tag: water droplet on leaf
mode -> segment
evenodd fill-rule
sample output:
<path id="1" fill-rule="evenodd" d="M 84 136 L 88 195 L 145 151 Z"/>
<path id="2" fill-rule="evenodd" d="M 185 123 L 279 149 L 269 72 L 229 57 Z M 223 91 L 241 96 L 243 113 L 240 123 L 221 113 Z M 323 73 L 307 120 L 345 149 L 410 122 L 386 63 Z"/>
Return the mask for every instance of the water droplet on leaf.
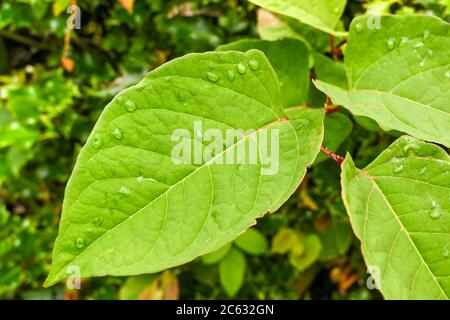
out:
<path id="1" fill-rule="evenodd" d="M 401 165 L 396 166 L 394 169 L 394 173 L 396 173 L 396 174 L 401 172 L 403 170 L 404 166 L 400 164 Z"/>
<path id="2" fill-rule="evenodd" d="M 409 42 L 409 38 L 407 37 L 402 37 L 400 41 L 400 47 L 402 47 L 408 44 Z"/>
<path id="3" fill-rule="evenodd" d="M 94 221 L 94 225 L 98 226 L 102 225 L 103 221 L 103 218 L 99 216 L 95 218 Z"/>
<path id="4" fill-rule="evenodd" d="M 246 73 L 247 71 L 247 67 L 244 63 L 240 63 L 237 65 L 238 71 L 241 75 L 242 75 Z"/>
<path id="5" fill-rule="evenodd" d="M 84 240 L 81 238 L 77 238 L 75 241 L 75 247 L 79 249 L 83 248 L 85 244 L 84 245 Z"/>
<path id="6" fill-rule="evenodd" d="M 233 82 L 235 78 L 236 74 L 235 71 L 231 70 L 230 69 L 227 73 L 228 78 L 230 82 Z"/>
<path id="7" fill-rule="evenodd" d="M 213 82 L 217 82 L 219 80 L 219 76 L 216 73 L 212 72 L 207 72 L 207 77 L 209 81 Z"/>
<path id="8" fill-rule="evenodd" d="M 432 208 L 429 214 L 430 218 L 434 220 L 440 219 L 443 214 L 443 212 L 442 210 L 436 201 L 437 200 L 432 200 L 431 204 Z"/>
<path id="9" fill-rule="evenodd" d="M 259 62 L 256 60 L 253 59 L 249 61 L 249 65 L 252 70 L 255 71 L 259 69 Z"/>
<path id="10" fill-rule="evenodd" d="M 129 197 L 131 193 L 129 188 L 125 187 L 126 186 L 121 186 L 119 189 L 118 193 L 125 197 Z"/>
<path id="11" fill-rule="evenodd" d="M 113 137 L 119 140 L 121 140 L 123 137 L 123 133 L 121 129 L 119 128 L 115 128 L 112 133 Z"/>
<path id="12" fill-rule="evenodd" d="M 356 33 L 357 31 L 358 33 L 362 31 L 363 30 L 363 26 L 362 23 L 358 22 L 355 26 Z"/>
<path id="13" fill-rule="evenodd" d="M 177 94 L 177 98 L 179 102 L 181 102 L 185 101 L 185 97 L 183 93 L 182 92 L 178 92 Z"/>
<path id="14" fill-rule="evenodd" d="M 396 38 L 389 38 L 387 41 L 387 46 L 389 50 L 390 50 L 394 49 L 396 40 L 394 39 Z"/>
<path id="15" fill-rule="evenodd" d="M 101 146 L 102 142 L 101 138 L 99 137 L 101 136 L 95 136 L 93 139 L 93 146 L 96 150 L 97 149 Z"/>
<path id="16" fill-rule="evenodd" d="M 125 107 L 128 112 L 132 112 L 132 111 L 136 110 L 136 104 L 131 100 L 127 100 L 125 103 Z"/>

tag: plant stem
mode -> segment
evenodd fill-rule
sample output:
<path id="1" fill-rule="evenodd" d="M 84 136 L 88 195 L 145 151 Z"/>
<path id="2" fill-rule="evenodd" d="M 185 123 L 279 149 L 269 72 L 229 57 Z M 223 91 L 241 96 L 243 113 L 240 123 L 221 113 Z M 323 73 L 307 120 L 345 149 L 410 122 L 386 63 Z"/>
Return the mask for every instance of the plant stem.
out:
<path id="1" fill-rule="evenodd" d="M 321 146 L 321 151 L 326 154 L 329 158 L 334 160 L 335 161 L 340 165 L 342 164 L 345 159 L 345 158 L 342 157 L 336 154 L 330 150 L 323 146 Z"/>
<path id="2" fill-rule="evenodd" d="M 0 36 L 2 36 L 9 39 L 23 44 L 41 49 L 45 48 L 41 43 L 31 38 L 30 38 L 17 34 L 4 30 L 0 30 Z"/>
<path id="3" fill-rule="evenodd" d="M 339 48 L 336 47 L 335 43 L 335 39 L 334 35 L 330 35 L 330 53 L 331 55 L 335 60 L 339 60 L 341 56 L 341 52 Z"/>

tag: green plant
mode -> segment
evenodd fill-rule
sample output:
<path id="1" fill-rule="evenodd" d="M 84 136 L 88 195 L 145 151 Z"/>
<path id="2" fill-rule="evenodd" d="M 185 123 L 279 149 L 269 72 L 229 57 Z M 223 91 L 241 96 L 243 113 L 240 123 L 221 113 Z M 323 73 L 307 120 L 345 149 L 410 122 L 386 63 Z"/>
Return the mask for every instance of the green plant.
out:
<path id="1" fill-rule="evenodd" d="M 344 8 L 353 11 L 354 3 L 341 1 L 251 1 L 277 13 L 275 24 L 259 25 L 260 39 L 244 40 L 218 47 L 216 52 L 189 55 L 170 62 L 148 74 L 140 83 L 119 93 L 103 112 L 80 155 L 67 187 L 59 236 L 55 244 L 53 268 L 46 284 L 51 285 L 67 276 L 67 265 L 79 265 L 83 277 L 106 275 L 129 275 L 160 271 L 189 261 L 203 254 L 201 260 L 219 265 L 220 279 L 228 295 L 235 296 L 251 263 L 244 253 L 261 252 L 261 257 L 273 255 L 286 260 L 302 274 L 302 285 L 317 273 L 314 263 L 330 261 L 346 253 L 351 245 L 348 218 L 341 212 L 344 205 L 369 270 L 384 297 L 440 299 L 449 297 L 449 206 L 450 188 L 448 147 L 449 143 L 449 30 L 447 22 L 431 16 L 407 15 L 427 9 L 448 20 L 444 1 L 411 1 L 401 6 L 399 1 L 367 2 L 368 16 L 354 18 L 346 34 L 349 14 L 341 19 Z M 71 82 L 63 82 L 56 73 L 54 92 L 64 92 L 51 109 L 38 110 L 31 115 L 12 88 L 7 106 L 18 123 L 3 127 L 2 146 L 9 152 L 0 154 L 8 164 L 0 177 L 16 175 L 32 156 L 28 147 L 55 136 L 72 137 L 72 130 L 57 131 L 52 123 L 79 94 Z M 254 137 L 262 139 L 266 129 L 270 134 L 279 132 L 279 161 L 277 174 L 262 175 L 267 163 L 219 165 L 213 162 Z M 231 242 L 265 214 L 279 210 L 281 216 L 298 201 L 292 194 L 296 191 L 307 210 L 305 217 L 288 216 L 297 226 L 279 230 L 280 225 L 269 228 L 262 221 L 265 234 L 274 235 L 271 252 L 249 246 L 239 237 L 231 247 Z M 225 35 L 194 21 L 196 29 L 175 18 L 172 22 L 181 35 L 205 28 L 198 42 L 183 42 L 184 37 L 168 30 L 176 51 L 192 51 L 211 44 L 218 45 Z M 174 165 L 172 152 L 177 143 L 170 138 L 176 129 L 188 134 L 194 144 L 208 151 L 209 159 Z M 245 134 L 235 140 L 211 146 L 196 132 L 195 120 L 202 121 L 203 129 L 243 129 Z M 125 36 L 105 40 L 104 49 L 126 50 Z M 342 198 L 333 186 L 338 167 L 325 160 L 327 156 L 337 161 L 341 172 Z M 132 288 L 141 280 L 152 281 L 153 277 L 130 278 L 125 285 Z M 270 157 L 277 147 L 260 143 L 263 152 Z M 138 69 L 140 60 L 128 56 L 125 65 Z M 9 211 L 1 206 L 0 222 L 8 221 Z M 45 92 L 37 94 L 31 102 L 41 106 Z M 15 244 L 12 240 L 4 245 L 4 252 L 10 252 Z M 231 28 L 231 15 L 219 22 Z M 15 279 L 20 272 L 15 267 L 7 276 Z M 118 19 L 134 24 L 119 10 Z M 314 229 L 307 219 L 317 214 Z M 155 24 L 163 26 L 166 18 L 161 15 Z M 325 215 L 308 192 L 327 210 Z M 140 37 L 145 39 L 145 27 L 140 24 Z M 43 114 L 37 124 L 27 120 Z M 318 223 L 331 218 L 324 228 Z M 336 154 L 347 151 L 345 160 Z M 381 13 L 398 15 L 377 17 Z M 111 88 L 112 94 L 123 88 Z M 14 225 L 22 225 L 14 216 Z M 20 134 L 8 132 L 19 128 Z M 12 143 L 11 136 L 21 143 Z"/>

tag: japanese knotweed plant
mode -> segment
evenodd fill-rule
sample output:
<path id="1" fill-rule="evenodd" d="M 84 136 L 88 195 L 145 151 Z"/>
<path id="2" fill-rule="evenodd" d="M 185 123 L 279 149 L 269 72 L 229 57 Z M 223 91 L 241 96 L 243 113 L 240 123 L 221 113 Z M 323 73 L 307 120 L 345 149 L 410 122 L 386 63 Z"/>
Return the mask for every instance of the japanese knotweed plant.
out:
<path id="1" fill-rule="evenodd" d="M 45 285 L 50 286 L 68 276 L 67 269 L 74 265 L 80 268 L 82 277 L 152 273 L 183 264 L 228 245 L 265 214 L 277 211 L 299 186 L 308 167 L 324 159 L 324 155 L 318 156 L 321 149 L 341 165 L 342 197 L 355 234 L 361 242 L 361 250 L 367 266 L 378 266 L 377 286 L 386 299 L 447 299 L 450 295 L 450 159 L 446 150 L 450 145 L 450 28 L 446 22 L 432 16 L 382 16 L 373 24 L 374 17 L 362 16 L 352 22 L 348 33 L 341 31 L 339 21 L 346 2 L 339 0 L 267 1 L 251 0 L 256 4 L 314 28 L 346 41 L 343 65 L 338 51 L 335 62 L 314 51 L 311 45 L 293 37 L 277 40 L 244 40 L 220 47 L 214 52 L 187 55 L 167 63 L 148 74 L 140 83 L 120 93 L 107 105 L 80 154 L 66 189 L 58 239 L 55 243 L 52 268 Z M 405 133 L 364 169 L 357 168 L 349 154 L 344 159 L 332 153 L 351 132 L 351 123 L 344 112 L 329 114 L 341 106 L 362 122 L 369 122 L 387 132 Z M 314 86 L 329 97 L 325 108 L 316 108 L 308 101 L 308 94 Z M 253 163 L 238 158 L 242 146 L 257 146 Z M 220 140 L 232 129 L 242 133 L 230 139 Z M 179 136 L 174 139 L 174 132 L 181 132 L 185 148 L 181 153 Z M 312 86 L 310 79 L 311 65 L 317 78 Z M 202 132 L 214 132 L 208 138 Z M 193 144 L 194 152 L 186 152 Z M 265 171 L 269 165 L 275 170 Z"/>

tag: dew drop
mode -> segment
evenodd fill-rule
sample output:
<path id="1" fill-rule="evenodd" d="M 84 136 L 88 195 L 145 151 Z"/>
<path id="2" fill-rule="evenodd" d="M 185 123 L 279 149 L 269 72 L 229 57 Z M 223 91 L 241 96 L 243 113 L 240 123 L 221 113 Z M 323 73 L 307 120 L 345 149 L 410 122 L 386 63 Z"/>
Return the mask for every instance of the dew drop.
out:
<path id="1" fill-rule="evenodd" d="M 443 214 L 441 210 L 436 208 L 432 210 L 431 210 L 429 215 L 431 219 L 436 220 L 440 218 Z"/>
<path id="2" fill-rule="evenodd" d="M 400 159 L 394 156 L 394 157 L 391 158 L 390 162 L 394 163 L 398 163 L 402 162 L 402 159 Z"/>
<path id="3" fill-rule="evenodd" d="M 83 239 L 81 238 L 77 238 L 75 241 L 75 247 L 79 249 L 83 248 L 85 244 Z"/>
<path id="4" fill-rule="evenodd" d="M 256 60 L 253 59 L 249 61 L 249 65 L 252 70 L 255 71 L 259 69 L 259 62 Z"/>
<path id="5" fill-rule="evenodd" d="M 402 171 L 404 167 L 404 166 L 400 164 L 401 165 L 396 166 L 394 169 L 394 173 L 398 174 L 398 173 L 402 172 Z"/>
<path id="6" fill-rule="evenodd" d="M 419 41 L 415 43 L 413 47 L 416 48 L 420 48 L 424 46 L 424 43 L 421 41 Z"/>
<path id="7" fill-rule="evenodd" d="M 427 30 L 426 30 L 423 35 L 423 38 L 426 39 L 430 36 L 430 32 Z"/>
<path id="8" fill-rule="evenodd" d="M 113 137 L 117 139 L 117 140 L 121 140 L 123 137 L 123 133 L 121 129 L 116 127 L 113 131 L 112 133 Z"/>
<path id="9" fill-rule="evenodd" d="M 235 78 L 236 74 L 235 71 L 231 70 L 230 69 L 227 73 L 228 78 L 230 82 L 233 82 Z"/>
<path id="10" fill-rule="evenodd" d="M 420 67 L 424 67 L 426 63 L 426 60 L 424 59 L 419 63 Z"/>
<path id="11" fill-rule="evenodd" d="M 363 29 L 363 27 L 362 23 L 358 22 L 355 26 L 355 28 L 356 32 L 360 33 Z"/>
<path id="12" fill-rule="evenodd" d="M 88 228 L 87 230 L 86 228 L 86 233 L 88 234 L 92 234 L 93 233 L 93 229 L 92 228 Z"/>
<path id="13" fill-rule="evenodd" d="M 387 46 L 389 50 L 393 50 L 395 46 L 395 42 L 396 42 L 395 38 L 389 38 L 387 41 Z"/>
<path id="14" fill-rule="evenodd" d="M 242 75 L 246 73 L 247 71 L 247 66 L 243 63 L 242 62 L 237 65 L 238 72 Z"/>
<path id="15" fill-rule="evenodd" d="M 129 197 L 131 192 L 130 193 L 130 189 L 124 186 L 121 186 L 118 191 L 120 195 L 121 194 L 124 197 Z"/>
<path id="16" fill-rule="evenodd" d="M 93 225 L 100 226 L 101 226 L 103 222 L 103 218 L 99 216 L 95 218 L 93 223 L 95 224 Z"/>
<path id="17" fill-rule="evenodd" d="M 99 137 L 98 135 L 94 137 L 93 140 L 93 146 L 96 150 L 97 149 L 102 145 L 102 141 L 100 137 L 100 135 Z"/>
<path id="18" fill-rule="evenodd" d="M 450 78 L 450 71 L 446 71 L 445 76 L 445 77 Z"/>
<path id="19" fill-rule="evenodd" d="M 408 44 L 409 42 L 409 38 L 407 37 L 402 37 L 400 41 L 400 47 L 402 47 Z"/>
<path id="20" fill-rule="evenodd" d="M 178 92 L 177 94 L 177 98 L 179 102 L 183 102 L 185 101 L 185 97 L 183 93 L 182 92 Z"/>
<path id="21" fill-rule="evenodd" d="M 443 214 L 443 213 L 440 207 L 434 199 L 431 203 L 432 208 L 430 212 L 429 213 L 430 218 L 434 220 L 440 219 Z"/>
<path id="22" fill-rule="evenodd" d="M 339 12 L 339 7 L 336 6 L 334 9 L 334 12 L 337 13 Z"/>
<path id="23" fill-rule="evenodd" d="M 213 82 L 217 82 L 219 80 L 219 76 L 216 73 L 212 72 L 207 72 L 207 77 L 209 81 Z"/>
<path id="24" fill-rule="evenodd" d="M 423 175 L 427 170 L 426 166 L 425 168 L 424 166 L 419 173 L 421 175 Z"/>
<path id="25" fill-rule="evenodd" d="M 123 96 L 119 96 L 116 98 L 116 102 L 121 105 L 122 105 L 124 101 L 124 97 Z"/>
<path id="26" fill-rule="evenodd" d="M 127 100 L 125 103 L 125 107 L 128 112 L 132 112 L 132 111 L 136 110 L 136 104 L 131 100 Z"/>
<path id="27" fill-rule="evenodd" d="M 445 259 L 449 258 L 450 256 L 450 249 L 447 247 L 445 247 L 443 251 L 443 255 Z"/>

